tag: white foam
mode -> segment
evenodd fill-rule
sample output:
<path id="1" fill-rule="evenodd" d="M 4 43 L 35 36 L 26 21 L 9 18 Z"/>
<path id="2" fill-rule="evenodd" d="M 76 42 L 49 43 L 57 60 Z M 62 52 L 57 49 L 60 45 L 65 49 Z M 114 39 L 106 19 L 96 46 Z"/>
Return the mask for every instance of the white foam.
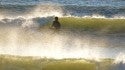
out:
<path id="1" fill-rule="evenodd" d="M 121 63 L 125 63 L 125 53 L 120 52 L 115 59 L 114 63 L 116 63 L 117 64 L 123 62 Z"/>
<path id="2" fill-rule="evenodd" d="M 20 29 L 9 29 L 8 34 L 9 35 L 4 35 L 5 41 L 4 40 L 0 40 L 1 41 L 3 41 L 0 44 L 0 53 L 3 54 L 17 55 L 22 56 L 38 56 L 50 58 L 62 59 L 63 58 L 84 58 L 94 60 L 98 60 L 98 62 L 100 58 L 104 57 L 106 56 L 101 55 L 102 53 L 103 48 L 99 48 L 96 44 L 94 45 L 93 45 L 86 40 L 88 39 L 81 40 L 83 39 L 75 38 L 74 36 L 66 34 L 53 34 L 53 32 L 49 31 L 47 31 L 40 33 L 36 31 L 20 31 Z M 3 31 L 6 32 L 6 31 L 7 30 Z M 73 38 L 70 38 L 71 37 Z"/>

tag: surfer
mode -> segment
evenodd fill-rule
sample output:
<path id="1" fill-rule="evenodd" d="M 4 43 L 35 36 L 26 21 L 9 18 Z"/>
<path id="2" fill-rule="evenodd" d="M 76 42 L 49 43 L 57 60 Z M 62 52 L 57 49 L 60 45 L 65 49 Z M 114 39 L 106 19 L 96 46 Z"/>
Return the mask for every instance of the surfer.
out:
<path id="1" fill-rule="evenodd" d="M 60 29 L 61 27 L 61 25 L 59 21 L 58 22 L 58 17 L 55 17 L 55 20 L 53 22 L 52 27 L 56 29 Z"/>

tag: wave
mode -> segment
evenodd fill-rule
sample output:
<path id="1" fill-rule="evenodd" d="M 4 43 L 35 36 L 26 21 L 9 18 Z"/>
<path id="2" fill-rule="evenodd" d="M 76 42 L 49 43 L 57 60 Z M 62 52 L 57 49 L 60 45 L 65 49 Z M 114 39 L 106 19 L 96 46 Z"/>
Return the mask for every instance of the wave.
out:
<path id="1" fill-rule="evenodd" d="M 0 27 L 6 27 L 4 26 L 9 27 L 22 27 L 26 28 L 25 27 L 32 28 L 36 27 L 34 28 L 39 28 L 40 26 L 44 26 L 43 25 L 53 21 L 53 17 L 46 17 L 48 18 L 43 17 L 39 17 L 28 19 L 21 17 L 17 17 L 19 18 L 6 18 L 0 19 Z"/>
<path id="2" fill-rule="evenodd" d="M 31 9 L 30 10 L 23 6 L 15 6 L 17 7 L 11 6 L 4 6 L 0 9 L 5 9 L 0 11 L 2 13 L 0 19 L 0 43 L 0 53 L 3 54 L 21 55 L 24 56 L 36 56 L 58 58 L 82 58 L 93 59 L 97 60 L 100 58 L 113 58 L 117 55 L 114 54 L 120 53 L 118 52 L 124 51 L 124 47 L 120 47 L 125 45 L 118 42 L 123 42 L 124 39 L 121 40 L 121 37 L 103 37 L 99 38 L 95 36 L 93 36 L 85 35 L 80 37 L 80 34 L 73 33 L 69 31 L 62 31 L 61 33 L 57 34 L 53 34 L 53 31 L 48 29 L 48 30 L 35 31 L 35 30 L 28 31 L 22 28 L 9 28 L 9 27 L 13 26 L 18 27 L 30 28 L 37 27 L 41 26 L 49 22 L 52 22 L 54 16 L 65 17 L 69 17 L 69 16 L 73 17 L 84 18 L 107 18 L 104 14 L 104 16 L 102 16 L 99 14 L 92 15 L 94 14 L 82 16 L 71 14 L 71 12 L 65 11 L 65 8 L 60 6 L 52 5 L 47 5 L 43 6 L 39 5 L 37 6 L 33 6 L 27 7 Z M 8 28 L 2 28 L 3 26 L 7 26 Z M 116 47 L 118 46 L 121 48 L 113 48 Z M 109 47 L 111 48 L 106 48 Z"/>
<path id="3" fill-rule="evenodd" d="M 54 16 L 69 16 L 67 15 L 76 16 L 82 17 L 85 16 L 91 16 L 95 14 L 102 15 L 108 18 L 112 18 L 117 15 L 121 15 L 124 16 L 125 12 L 125 7 L 121 7 L 105 6 L 86 6 L 70 5 L 63 5 L 48 3 L 47 3 L 43 5 L 24 5 L 26 6 L 22 5 L 1 5 L 0 8 L 1 12 L 0 10 L 0 14 L 3 14 L 5 16 L 20 16 L 29 15 L 30 17 L 32 16 L 39 17 Z"/>
<path id="4" fill-rule="evenodd" d="M 20 16 L 35 17 L 44 17 L 48 16 L 61 15 L 62 13 L 62 8 L 60 6 L 51 4 L 46 4 L 48 5 L 29 5 L 25 6 L 15 5 L 8 5 L 2 6 L 4 5 L 0 6 L 0 11 L 1 9 L 0 14 L 4 15 L 2 16 L 8 16 L 6 17 L 10 16 L 9 17 L 13 16 L 11 17 L 17 16 L 15 17 Z"/>
<path id="5" fill-rule="evenodd" d="M 51 29 L 48 28 L 47 30 L 41 29 L 37 30 L 31 28 L 35 27 L 39 27 L 41 22 L 42 24 L 40 25 L 45 25 L 42 23 L 46 23 L 51 21 L 49 20 L 53 18 L 51 17 L 41 17 L 43 18 L 38 17 L 38 18 L 27 19 L 27 20 L 23 18 L 13 19 L 2 19 L 2 24 L 0 28 L 0 53 L 2 54 L 6 54 L 24 56 L 37 56 L 44 57 L 61 59 L 62 58 L 84 58 L 89 59 L 98 60 L 101 58 L 115 58 L 116 54 L 117 54 L 122 51 L 125 52 L 124 49 L 124 37 L 119 36 L 117 37 L 116 35 L 114 36 L 95 35 L 87 34 L 85 32 L 84 36 L 81 32 L 79 33 L 78 31 L 74 32 L 66 30 L 65 29 L 60 31 L 61 32 L 55 32 Z M 17 27 L 17 26 L 21 26 L 21 28 Z M 24 29 L 28 27 L 30 29 Z M 7 27 L 2 27 L 4 26 L 9 26 Z M 10 27 L 13 26 L 14 26 L 15 24 L 15 27 Z M 15 28 L 16 26 L 17 28 Z M 25 28 L 22 28 L 23 27 Z"/>
<path id="6" fill-rule="evenodd" d="M 54 16 L 58 16 L 59 17 L 63 15 L 62 8 L 56 5 L 52 5 L 48 4 L 49 5 L 41 5 L 43 6 L 39 5 L 35 5 L 31 6 L 32 5 L 28 6 L 21 6 L 17 5 L 17 6 L 12 5 L 0 6 L 1 11 L 0 12 L 0 25 L 2 26 L 6 25 L 7 26 L 13 25 L 14 26 L 21 26 L 25 27 L 29 26 L 32 27 L 36 26 L 34 27 L 38 26 L 37 27 L 49 22 L 52 22 Z"/>

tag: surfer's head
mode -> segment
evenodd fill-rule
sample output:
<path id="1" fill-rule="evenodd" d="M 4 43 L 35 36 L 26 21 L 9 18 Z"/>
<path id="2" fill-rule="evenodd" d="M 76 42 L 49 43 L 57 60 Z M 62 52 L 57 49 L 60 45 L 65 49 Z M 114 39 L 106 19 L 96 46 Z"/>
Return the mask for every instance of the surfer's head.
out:
<path id="1" fill-rule="evenodd" d="M 55 17 L 55 20 L 58 21 L 58 17 Z"/>

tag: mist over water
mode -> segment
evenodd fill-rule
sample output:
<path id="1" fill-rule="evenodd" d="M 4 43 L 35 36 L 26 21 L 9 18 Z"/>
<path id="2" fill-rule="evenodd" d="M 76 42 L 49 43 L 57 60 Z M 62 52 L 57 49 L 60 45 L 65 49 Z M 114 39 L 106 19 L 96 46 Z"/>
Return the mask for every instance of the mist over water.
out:
<path id="1" fill-rule="evenodd" d="M 93 59 L 97 59 L 97 60 L 101 58 L 112 58 L 114 59 L 118 54 L 122 52 L 123 53 L 125 52 L 124 49 L 124 39 L 123 37 L 115 36 L 96 35 L 86 34 L 74 33 L 71 31 L 66 30 L 62 30 L 58 32 L 56 32 L 50 29 L 44 29 L 40 30 L 36 28 L 38 27 L 33 28 L 35 27 L 26 28 L 21 26 L 12 26 L 12 28 L 9 24 L 9 28 L 6 24 L 6 26 L 0 28 L 0 49 L 0 53 L 3 54 L 7 54 L 25 56 L 39 56 L 44 57 L 61 59 L 62 58 L 82 58 Z"/>
<path id="2" fill-rule="evenodd" d="M 110 70 L 124 70 L 125 68 L 125 50 L 124 45 L 125 47 L 124 41 L 124 37 L 114 36 L 96 35 L 86 34 L 86 33 L 81 35 L 81 33 L 75 33 L 71 31 L 66 30 L 62 30 L 58 32 L 56 32 L 50 29 L 46 29 L 38 30 L 36 27 L 35 29 L 31 27 L 29 28 L 13 26 L 15 27 L 9 27 L 5 26 L 7 27 L 1 27 L 0 30 L 0 54 L 6 55 L 25 56 L 29 56 L 36 57 L 38 56 L 42 58 L 46 57 L 47 58 L 61 59 L 66 58 L 77 58 L 75 59 L 83 58 L 93 60 L 95 60 L 92 62 L 96 63 L 97 67 L 100 68 L 98 65 L 102 58 L 103 59 L 109 58 L 114 59 L 112 66 L 111 65 L 112 69 Z M 98 68 L 97 70 L 99 70 Z"/>

